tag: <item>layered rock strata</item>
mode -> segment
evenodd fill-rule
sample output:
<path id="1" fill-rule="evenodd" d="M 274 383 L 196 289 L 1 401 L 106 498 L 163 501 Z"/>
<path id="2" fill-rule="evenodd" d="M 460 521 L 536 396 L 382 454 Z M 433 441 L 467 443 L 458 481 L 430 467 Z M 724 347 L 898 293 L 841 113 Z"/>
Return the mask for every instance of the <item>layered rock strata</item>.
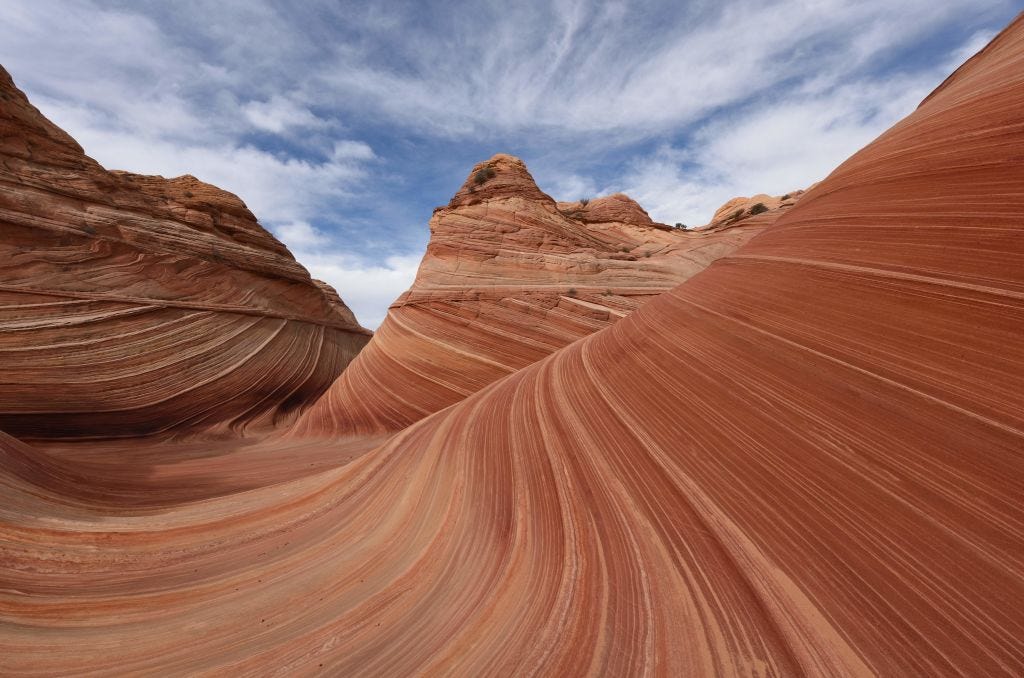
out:
<path id="1" fill-rule="evenodd" d="M 637 203 L 621 193 L 578 203 L 557 203 L 539 189 L 521 160 L 504 154 L 476 165 L 448 206 L 436 210 L 430 223 L 431 239 L 413 286 L 392 305 L 387 317 L 368 346 L 296 428 L 298 434 L 328 435 L 399 430 L 427 415 L 448 406 L 572 342 L 612 324 L 746 241 L 785 210 L 780 210 L 715 231 L 693 233 L 655 223 Z"/>
<path id="2" fill-rule="evenodd" d="M 238 197 L 189 176 L 171 179 L 107 171 L 87 156 L 76 142 L 40 114 L 0 68 L 0 363 L 0 430 L 27 437 L 112 436 L 283 423 L 303 405 L 321 394 L 370 337 L 332 290 L 327 293 L 257 221 Z"/>
<path id="3" fill-rule="evenodd" d="M 119 674 L 304 675 L 1018 676 L 1024 674 L 1024 344 L 1024 18 L 1019 18 L 909 116 L 837 169 L 761 235 L 609 327 L 581 339 L 409 427 L 372 451 L 316 473 L 280 478 L 279 467 L 250 471 L 255 484 L 242 491 L 154 508 L 87 496 L 64 451 L 43 463 L 36 450 L 0 433 L 0 674 L 9 675 Z M 299 463 L 341 443 L 333 441 L 276 442 Z M 230 477 L 247 466 L 240 458 L 215 472 Z"/>
<path id="4" fill-rule="evenodd" d="M 388 591 L 404 600 L 448 600 L 444 614 L 432 607 L 430 629 L 445 628 L 445 643 L 432 644 L 425 626 L 412 623 L 401 637 L 404 658 L 386 665 L 465 674 L 618 675 L 1017 676 L 1024 668 L 1024 332 L 1024 18 L 1019 18 L 914 112 L 841 166 L 761 235 L 607 329 L 586 337 L 403 432 L 379 451 L 379 461 L 433 469 L 414 510 L 417 538 L 432 530 L 436 537 L 422 551 L 433 583 L 412 594 L 397 576 Z M 333 667 L 356 670 L 341 648 Z"/>

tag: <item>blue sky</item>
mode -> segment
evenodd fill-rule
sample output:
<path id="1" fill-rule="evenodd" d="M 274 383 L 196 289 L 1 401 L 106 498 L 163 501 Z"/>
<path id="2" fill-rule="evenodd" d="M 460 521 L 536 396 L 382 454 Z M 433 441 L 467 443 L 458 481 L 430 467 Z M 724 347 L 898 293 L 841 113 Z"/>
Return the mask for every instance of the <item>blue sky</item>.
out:
<path id="1" fill-rule="evenodd" d="M 390 303 L 411 281 L 427 241 L 430 211 L 448 200 L 474 163 L 500 151 L 524 158 L 543 190 L 566 201 L 625 190 L 661 221 L 702 225 L 727 198 L 763 192 L 778 194 L 810 184 L 907 113 L 958 64 L 982 46 L 1021 9 L 1013 0 L 835 0 L 611 2 L 552 1 L 476 2 L 195 2 L 1 0 L 0 5 L 0 61 L 41 110 L 80 141 L 87 153 L 110 168 L 170 176 L 188 173 L 237 193 L 312 273 L 334 285 L 365 326 L 377 327 Z"/>

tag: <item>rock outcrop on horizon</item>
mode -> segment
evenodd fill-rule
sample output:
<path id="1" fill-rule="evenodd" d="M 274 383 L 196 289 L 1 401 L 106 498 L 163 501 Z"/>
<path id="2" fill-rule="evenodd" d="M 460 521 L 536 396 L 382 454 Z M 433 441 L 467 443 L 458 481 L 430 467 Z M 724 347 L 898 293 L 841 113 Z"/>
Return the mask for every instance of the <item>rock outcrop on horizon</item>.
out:
<path id="1" fill-rule="evenodd" d="M 385 439 L 265 439 L 213 445 L 140 442 L 123 460 L 150 462 L 136 471 L 147 492 L 130 492 L 131 467 L 120 469 L 112 492 L 103 475 L 80 470 L 129 451 L 94 442 L 31 445 L 0 432 L 0 675 L 197 675 L 1024 676 L 1024 84 L 1024 14 L 909 115 L 848 160 L 756 236 L 620 319 L 559 348 Z M 434 239 L 421 271 L 426 296 L 513 281 L 567 297 L 551 280 L 567 270 L 562 220 L 551 214 L 508 158 L 509 171 L 463 189 L 433 223 Z M 587 279 L 636 283 L 646 271 L 610 263 L 573 271 L 578 293 Z M 534 258 L 499 236 L 505 227 L 548 234 L 534 242 Z M 592 259 L 617 263 L 601 244 L 626 227 L 595 228 Z M 446 341 L 454 311 L 430 325 L 421 346 Z"/>
<path id="2" fill-rule="evenodd" d="M 0 365 L 0 430 L 24 437 L 111 436 L 286 423 L 299 408 L 322 393 L 371 336 L 331 289 L 311 279 L 283 245 L 265 230 L 237 197 L 188 175 L 171 179 L 105 170 L 88 156 L 73 139 L 42 116 L 0 68 Z"/>
<path id="3" fill-rule="evenodd" d="M 733 225 L 741 221 L 767 214 L 772 221 L 780 216 L 782 211 L 787 210 L 796 204 L 806 191 L 802 190 L 796 190 L 781 196 L 773 196 L 765 194 L 757 194 L 751 197 L 736 197 L 728 201 L 716 210 L 710 222 L 698 229 L 718 228 Z"/>
<path id="4" fill-rule="evenodd" d="M 521 159 L 501 154 L 475 166 L 447 207 L 436 209 L 430 224 L 431 238 L 413 286 L 393 304 L 374 338 L 318 404 L 304 414 L 295 432 L 321 436 L 398 430 L 465 397 L 579 339 L 612 324 L 747 241 L 784 211 L 779 210 L 716 232 L 692 233 L 654 222 L 638 203 L 620 193 L 583 202 L 557 203 L 539 189 Z"/>

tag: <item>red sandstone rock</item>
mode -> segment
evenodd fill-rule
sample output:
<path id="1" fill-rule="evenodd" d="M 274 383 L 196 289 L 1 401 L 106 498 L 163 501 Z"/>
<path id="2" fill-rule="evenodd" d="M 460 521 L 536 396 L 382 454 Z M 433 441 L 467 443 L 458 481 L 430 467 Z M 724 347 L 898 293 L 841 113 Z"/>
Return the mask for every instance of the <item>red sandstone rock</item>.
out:
<path id="1" fill-rule="evenodd" d="M 333 290 L 313 281 L 282 244 L 260 226 L 239 198 L 190 176 L 168 179 L 104 170 L 69 137 L 37 112 L 0 68 L 0 400 L 0 429 L 23 437 L 112 436 L 286 421 L 297 408 L 321 393 L 369 338 Z"/>
<path id="2" fill-rule="evenodd" d="M 621 193 L 581 203 L 556 203 L 539 189 L 521 160 L 504 154 L 474 166 L 465 183 L 446 208 L 437 209 L 430 223 L 431 239 L 412 288 L 394 303 L 374 339 L 334 384 L 327 395 L 301 419 L 295 433 L 317 435 L 395 431 L 449 405 L 587 335 L 610 325 L 746 241 L 782 212 L 778 210 L 737 227 L 704 233 L 685 232 L 655 223 L 637 203 Z"/>
<path id="3" fill-rule="evenodd" d="M 102 497 L 102 474 L 76 471 L 82 452 L 52 447 L 44 453 L 0 433 L 0 670 L 4 675 L 81 673 L 150 674 L 837 676 L 1018 676 L 1024 674 L 1024 343 L 1024 18 L 1019 18 L 907 118 L 846 162 L 762 234 L 619 322 L 569 345 L 402 431 L 376 449 L 317 473 L 282 476 L 263 449 L 250 469 L 242 453 L 212 468 L 208 483 L 248 472 L 248 485 L 189 502 L 158 479 L 149 487 L 179 500 L 156 508 Z M 268 442 L 298 463 L 346 443 Z M 179 478 L 200 482 L 201 450 L 187 450 Z"/>
<path id="4" fill-rule="evenodd" d="M 772 196 L 765 194 L 758 194 L 751 197 L 736 197 L 723 204 L 714 214 L 710 222 L 699 229 L 732 225 L 738 222 L 767 212 L 784 211 L 793 206 L 805 192 L 804 190 L 797 190 L 780 196 Z M 776 219 L 782 214 L 774 214 L 771 219 Z"/>
<path id="5" fill-rule="evenodd" d="M 460 629 L 445 651 L 426 650 L 408 665 L 456 671 L 689 675 L 1024 675 L 1024 382 L 1024 17 L 1020 19 L 905 120 L 846 162 L 761 235 L 608 329 L 584 338 L 403 432 L 376 454 L 391 460 L 416 460 L 454 488 L 430 527 L 438 536 L 423 558 L 440 565 L 430 599 L 451 601 L 444 614 L 434 607 L 430 626 Z M 338 660 L 339 671 L 359 666 Z"/>
<path id="6" fill-rule="evenodd" d="M 666 225 L 653 222 L 645 210 L 637 203 L 625 194 L 617 193 L 612 195 L 600 197 L 592 200 L 567 203 L 560 202 L 556 204 L 560 211 L 574 219 L 586 223 L 617 223 L 641 226 L 652 226 L 664 229 L 671 228 Z"/>

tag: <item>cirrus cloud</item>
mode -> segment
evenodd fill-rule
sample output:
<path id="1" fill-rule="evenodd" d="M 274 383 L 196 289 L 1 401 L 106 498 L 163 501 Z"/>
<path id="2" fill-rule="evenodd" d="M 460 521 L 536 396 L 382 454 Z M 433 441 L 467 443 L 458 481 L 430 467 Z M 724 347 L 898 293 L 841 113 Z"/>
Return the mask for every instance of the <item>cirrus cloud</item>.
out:
<path id="1" fill-rule="evenodd" d="M 830 169 L 913 108 L 916 102 L 1015 13 L 1013 0 L 861 0 L 688 1 L 474 0 L 380 3 L 324 0 L 288 4 L 269 0 L 185 0 L 179 2 L 104 0 L 8 0 L 0 6 L 0 60 L 37 106 L 108 167 L 171 176 L 188 173 L 233 191 L 318 275 L 334 285 L 371 327 L 409 280 L 425 245 L 431 208 L 446 201 L 474 163 L 498 151 L 522 155 L 545 191 L 565 200 L 623 190 L 633 195 L 659 221 L 703 223 L 720 203 L 735 195 L 792 190 L 822 178 Z"/>

